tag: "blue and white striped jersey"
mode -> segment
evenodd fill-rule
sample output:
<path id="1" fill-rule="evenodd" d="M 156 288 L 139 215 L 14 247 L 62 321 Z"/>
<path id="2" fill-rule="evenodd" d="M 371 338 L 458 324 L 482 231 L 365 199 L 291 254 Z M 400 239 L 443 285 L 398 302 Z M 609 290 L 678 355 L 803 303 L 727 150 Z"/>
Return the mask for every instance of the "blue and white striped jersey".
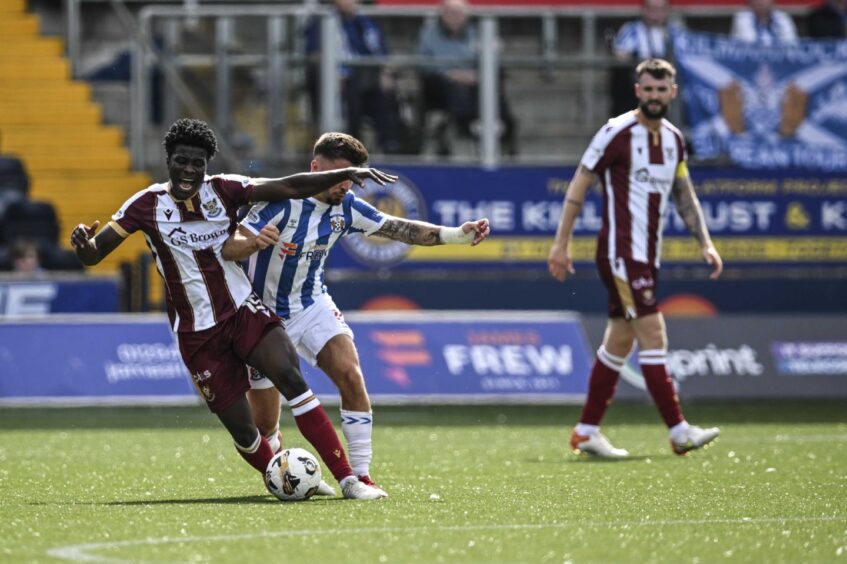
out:
<path id="1" fill-rule="evenodd" d="M 257 235 L 264 225 L 275 224 L 281 233 L 278 246 L 267 248 L 250 256 L 248 266 L 248 273 L 255 292 L 284 319 L 312 305 L 316 296 L 326 293 L 324 282 L 324 264 L 329 251 L 339 238 L 350 233 L 372 234 L 384 224 L 387 217 L 365 201 L 356 197 L 352 191 L 347 193 L 340 205 L 332 206 L 312 198 L 301 200 L 287 200 L 271 203 L 264 202 L 256 204 L 240 224 Z"/>

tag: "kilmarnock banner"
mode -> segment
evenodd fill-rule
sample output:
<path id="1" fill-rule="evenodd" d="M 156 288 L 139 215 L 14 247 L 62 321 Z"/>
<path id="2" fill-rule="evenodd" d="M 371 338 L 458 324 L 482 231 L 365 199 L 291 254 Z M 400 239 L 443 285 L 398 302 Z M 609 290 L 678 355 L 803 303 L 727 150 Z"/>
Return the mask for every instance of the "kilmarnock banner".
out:
<path id="1" fill-rule="evenodd" d="M 412 247 L 378 237 L 346 236 L 329 257 L 329 268 L 360 270 L 477 267 L 483 264 L 499 268 L 544 267 L 561 212 L 563 194 L 575 169 L 563 167 L 505 167 L 492 172 L 473 167 L 440 167 L 412 166 L 393 168 L 402 178 L 393 188 L 383 188 L 370 183 L 360 195 L 390 214 L 453 226 L 472 219 L 489 217 L 493 235 L 478 247 L 458 246 Z M 692 167 L 692 178 L 703 206 L 705 218 L 717 247 L 728 265 L 739 266 L 795 263 L 836 266 L 847 262 L 847 179 L 844 175 L 792 170 L 769 173 L 759 171 Z M 571 252 L 578 263 L 593 262 L 596 235 L 602 225 L 602 194 L 592 189 L 577 220 Z M 699 249 L 671 204 L 665 230 L 663 265 L 702 264 Z"/>
<path id="2" fill-rule="evenodd" d="M 771 171 L 795 168 L 813 171 L 847 172 L 847 41 L 800 41 L 796 45 L 768 46 L 749 44 L 721 35 L 677 31 L 673 36 L 673 47 L 680 75 L 681 91 L 695 157 L 708 159 L 726 154 L 741 167 Z"/>

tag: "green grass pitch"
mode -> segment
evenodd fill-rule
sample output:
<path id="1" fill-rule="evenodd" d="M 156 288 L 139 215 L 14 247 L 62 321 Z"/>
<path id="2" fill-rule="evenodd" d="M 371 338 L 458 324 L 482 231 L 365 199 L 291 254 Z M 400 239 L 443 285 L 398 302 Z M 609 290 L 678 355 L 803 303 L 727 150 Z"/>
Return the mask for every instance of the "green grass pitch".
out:
<path id="1" fill-rule="evenodd" d="M 847 402 L 693 403 L 685 408 L 692 423 L 722 426 L 723 435 L 713 447 L 683 458 L 673 455 L 655 409 L 647 404 L 615 404 L 603 428 L 615 444 L 630 449 L 631 460 L 615 462 L 592 461 L 571 455 L 564 446 L 579 408 L 546 406 L 456 407 L 376 407 L 374 477 L 392 496 L 374 503 L 322 498 L 299 503 L 280 503 L 265 492 L 260 476 L 237 457 L 223 428 L 204 408 L 0 409 L 0 562 L 443 562 L 847 562 Z M 308 447 L 286 413 L 283 433 L 285 445 Z M 327 408 L 337 420 L 336 407 Z"/>

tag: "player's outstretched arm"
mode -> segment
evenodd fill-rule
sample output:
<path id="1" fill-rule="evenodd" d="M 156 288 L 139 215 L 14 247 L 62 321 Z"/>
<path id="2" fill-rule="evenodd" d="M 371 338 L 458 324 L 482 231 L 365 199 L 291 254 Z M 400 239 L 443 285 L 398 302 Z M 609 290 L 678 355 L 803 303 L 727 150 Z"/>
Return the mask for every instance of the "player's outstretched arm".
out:
<path id="1" fill-rule="evenodd" d="M 574 274 L 574 270 L 568 247 L 577 217 L 581 210 L 589 188 L 597 181 L 596 175 L 586 167 L 581 165 L 571 181 L 566 192 L 560 220 L 554 240 L 548 256 L 548 269 L 552 276 L 561 282 L 565 280 L 568 274 Z"/>
<path id="2" fill-rule="evenodd" d="M 449 227 L 431 224 L 426 222 L 409 220 L 388 215 L 387 221 L 373 234 L 375 235 L 403 242 L 410 245 L 431 246 L 442 244 L 469 244 L 473 246 L 477 245 L 489 236 L 490 232 L 489 220 L 485 218 L 465 223 L 458 227 Z"/>
<path id="3" fill-rule="evenodd" d="M 714 246 L 707 228 L 700 203 L 687 172 L 683 169 L 682 173 L 676 176 L 672 190 L 672 194 L 679 214 L 689 230 L 699 243 L 704 260 L 713 268 L 710 278 L 715 279 L 719 277 L 723 268 L 722 260 Z"/>
<path id="4" fill-rule="evenodd" d="M 262 227 L 258 235 L 253 234 L 250 230 L 240 225 L 235 232 L 225 242 L 221 252 L 222 256 L 225 260 L 232 260 L 239 261 L 245 259 L 257 251 L 262 250 L 279 242 L 279 229 L 274 225 L 269 224 Z"/>
<path id="5" fill-rule="evenodd" d="M 300 173 L 280 178 L 273 179 L 261 178 L 256 180 L 252 197 L 253 202 L 267 201 L 272 202 L 287 199 L 300 199 L 310 197 L 326 190 L 340 183 L 349 180 L 362 187 L 368 178 L 382 185 L 397 181 L 397 176 L 388 174 L 376 169 L 364 167 L 349 167 L 341 169 L 320 172 Z"/>
<path id="6" fill-rule="evenodd" d="M 71 235 L 71 245 L 80 261 L 85 265 L 90 266 L 96 265 L 122 243 L 124 238 L 107 224 L 98 234 L 97 230 L 100 223 L 98 219 L 90 226 L 81 223 L 73 229 Z"/>

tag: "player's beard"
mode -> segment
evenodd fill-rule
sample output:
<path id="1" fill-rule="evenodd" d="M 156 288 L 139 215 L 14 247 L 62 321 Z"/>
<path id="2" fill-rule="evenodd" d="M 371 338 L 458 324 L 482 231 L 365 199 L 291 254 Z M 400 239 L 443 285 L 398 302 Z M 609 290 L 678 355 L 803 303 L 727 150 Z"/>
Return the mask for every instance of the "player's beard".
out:
<path id="1" fill-rule="evenodd" d="M 664 104 L 661 102 L 653 100 L 655 101 L 644 102 L 640 102 L 639 108 L 644 116 L 650 119 L 662 119 L 667 113 L 669 108 L 669 104 Z M 658 105 L 659 109 L 655 109 L 656 105 Z"/>

